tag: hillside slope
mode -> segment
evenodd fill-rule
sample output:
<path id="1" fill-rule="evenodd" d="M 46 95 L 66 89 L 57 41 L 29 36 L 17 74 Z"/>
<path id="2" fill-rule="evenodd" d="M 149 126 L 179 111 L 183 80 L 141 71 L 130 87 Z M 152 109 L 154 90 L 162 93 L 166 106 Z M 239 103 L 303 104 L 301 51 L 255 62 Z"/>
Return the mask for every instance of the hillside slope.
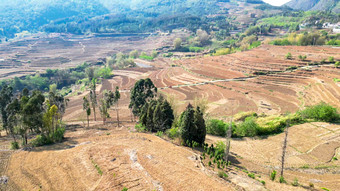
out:
<path id="1" fill-rule="evenodd" d="M 310 10 L 315 11 L 332 11 L 338 13 L 340 13 L 340 8 L 339 10 L 340 5 L 340 1 L 338 0 L 291 0 L 291 1 L 285 4 L 285 5 L 297 10 L 301 10 L 306 11 Z"/>

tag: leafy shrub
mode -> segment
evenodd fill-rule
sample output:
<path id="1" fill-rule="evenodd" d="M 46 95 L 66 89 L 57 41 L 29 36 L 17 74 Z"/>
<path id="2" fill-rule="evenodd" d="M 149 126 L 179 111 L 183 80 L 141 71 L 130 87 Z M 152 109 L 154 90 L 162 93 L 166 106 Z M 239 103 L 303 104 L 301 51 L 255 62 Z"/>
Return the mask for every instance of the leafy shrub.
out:
<path id="1" fill-rule="evenodd" d="M 125 187 L 121 190 L 124 191 L 128 191 L 128 188 Z"/>
<path id="2" fill-rule="evenodd" d="M 282 116 L 274 116 L 276 115 L 260 118 L 259 117 L 256 121 L 258 124 L 259 125 L 258 132 L 259 135 L 267 135 L 275 133 L 279 133 L 282 132 L 287 125 L 288 121 L 290 125 L 303 123 L 303 120 L 299 114 L 288 114 L 290 115 Z"/>
<path id="3" fill-rule="evenodd" d="M 19 143 L 15 141 L 16 142 L 12 141 L 14 142 L 11 142 L 11 148 L 12 150 L 16 150 L 19 149 Z"/>
<path id="4" fill-rule="evenodd" d="M 190 52 L 197 52 L 195 53 L 203 51 L 205 49 L 202 47 L 196 47 L 190 46 L 189 49 Z"/>
<path id="5" fill-rule="evenodd" d="M 156 136 L 161 137 L 163 137 L 163 132 L 162 131 L 158 131 L 156 134 Z"/>
<path id="6" fill-rule="evenodd" d="M 303 56 L 301 55 L 297 56 L 299 57 L 299 60 L 304 61 L 306 60 L 307 56 L 305 55 Z"/>
<path id="7" fill-rule="evenodd" d="M 287 59 L 292 59 L 292 54 L 290 52 L 286 54 L 285 57 Z"/>
<path id="8" fill-rule="evenodd" d="M 279 181 L 281 183 L 286 183 L 286 181 L 283 176 L 280 176 Z"/>
<path id="9" fill-rule="evenodd" d="M 309 185 L 309 187 L 314 188 L 314 184 L 310 182 Z"/>
<path id="10" fill-rule="evenodd" d="M 255 121 L 256 120 L 252 117 L 249 117 L 245 119 L 245 121 L 238 125 L 234 132 L 235 135 L 239 137 L 252 137 L 257 135 L 258 129 L 259 127 Z"/>
<path id="11" fill-rule="evenodd" d="M 172 139 L 174 139 L 180 136 L 179 128 L 178 127 L 174 127 L 166 131 L 167 136 Z"/>
<path id="12" fill-rule="evenodd" d="M 35 147 L 43 146 L 44 145 L 48 145 L 53 143 L 47 136 L 43 135 L 37 135 L 35 139 L 33 140 L 32 140 L 31 144 Z"/>
<path id="13" fill-rule="evenodd" d="M 100 173 L 101 177 L 103 174 L 102 170 L 100 168 L 94 161 L 93 159 L 92 162 L 92 163 L 96 169 L 99 175 Z"/>
<path id="14" fill-rule="evenodd" d="M 248 117 L 257 117 L 257 113 L 253 112 L 249 111 L 251 112 L 241 112 L 237 114 L 233 117 L 234 119 L 234 121 L 243 121 Z"/>
<path id="15" fill-rule="evenodd" d="M 276 172 L 275 170 L 271 172 L 270 177 L 271 180 L 274 181 L 276 177 L 277 171 Z"/>
<path id="16" fill-rule="evenodd" d="M 140 123 L 139 123 L 135 125 L 135 128 L 137 132 L 146 132 L 146 127 Z"/>
<path id="17" fill-rule="evenodd" d="M 52 140 L 54 143 L 61 142 L 64 138 L 65 128 L 58 128 L 54 134 L 53 132 L 50 136 Z"/>
<path id="18" fill-rule="evenodd" d="M 253 173 L 248 173 L 248 177 L 255 179 L 255 174 Z"/>
<path id="19" fill-rule="evenodd" d="M 230 125 L 221 120 L 214 119 L 207 121 L 207 133 L 212 135 L 223 136 L 223 137 L 226 136 L 227 130 L 228 130 Z M 236 126 L 233 123 L 233 128 L 234 130 Z"/>
<path id="20" fill-rule="evenodd" d="M 292 186 L 296 186 L 294 187 L 299 186 L 299 183 L 297 178 L 295 178 L 292 184 Z"/>
<path id="21" fill-rule="evenodd" d="M 216 53 L 213 54 L 214 56 L 218 56 L 230 54 L 231 52 L 232 51 L 228 48 L 224 48 L 216 50 Z"/>
<path id="22" fill-rule="evenodd" d="M 337 109 L 328 104 L 322 102 L 320 104 L 306 108 L 305 110 L 301 111 L 301 116 L 308 119 L 311 119 L 319 121 L 332 122 L 339 120 L 340 117 L 337 111 Z"/>
<path id="23" fill-rule="evenodd" d="M 220 178 L 224 178 L 224 179 L 228 178 L 228 176 L 224 171 L 220 171 L 219 170 L 218 175 Z"/>
<path id="24" fill-rule="evenodd" d="M 328 40 L 327 45 L 340 46 L 340 40 L 334 39 L 333 39 L 329 41 Z"/>
<path id="25" fill-rule="evenodd" d="M 332 56 L 328 58 L 328 61 L 332 63 L 335 61 L 333 56 Z"/>
<path id="26" fill-rule="evenodd" d="M 328 188 L 322 187 L 321 188 L 321 189 L 326 191 L 330 191 Z"/>
<path id="27" fill-rule="evenodd" d="M 263 180 L 259 181 L 264 185 L 267 183 Z"/>
<path id="28" fill-rule="evenodd" d="M 340 65 L 340 62 L 338 61 L 336 63 L 335 61 L 335 66 L 337 69 Z"/>
<path id="29" fill-rule="evenodd" d="M 112 71 L 112 69 L 108 67 L 104 67 L 99 69 L 95 72 L 97 73 L 96 75 L 102 78 L 107 79 L 112 77 L 113 76 Z"/>

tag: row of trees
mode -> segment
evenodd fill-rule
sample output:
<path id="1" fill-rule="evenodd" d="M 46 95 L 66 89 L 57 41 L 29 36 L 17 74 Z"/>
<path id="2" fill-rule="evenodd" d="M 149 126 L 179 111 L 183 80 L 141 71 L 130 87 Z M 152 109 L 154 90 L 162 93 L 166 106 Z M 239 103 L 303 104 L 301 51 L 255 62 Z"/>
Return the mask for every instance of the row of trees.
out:
<path id="1" fill-rule="evenodd" d="M 89 126 L 89 118 L 91 114 L 91 107 L 92 107 L 94 119 L 95 121 L 97 120 L 96 113 L 96 107 L 99 106 L 100 113 L 103 120 L 103 124 L 105 125 L 107 118 L 110 118 L 109 111 L 114 104 L 116 108 L 118 127 L 119 125 L 119 117 L 118 102 L 121 96 L 119 90 L 117 86 L 114 92 L 105 90 L 106 91 L 103 91 L 102 97 L 99 101 L 99 105 L 98 105 L 96 89 L 97 87 L 97 80 L 95 77 L 93 68 L 89 68 L 87 71 L 88 80 L 91 82 L 90 85 L 90 90 L 89 99 L 87 96 L 83 97 L 83 109 L 86 113 L 87 119 L 88 128 Z"/>
<path id="2" fill-rule="evenodd" d="M 206 128 L 205 121 L 203 117 L 203 113 L 199 107 L 194 108 L 190 103 L 184 112 L 180 116 L 176 122 L 173 109 L 169 102 L 161 96 L 157 96 L 157 89 L 149 78 L 137 81 L 131 91 L 130 103 L 129 107 L 131 108 L 134 115 L 139 117 L 140 123 L 145 130 L 152 132 L 165 132 L 173 126 L 178 125 L 183 143 L 184 145 L 191 146 L 196 145 L 200 145 L 204 144 L 206 133 Z"/>
<path id="3" fill-rule="evenodd" d="M 68 100 L 55 92 L 54 86 L 51 86 L 47 100 L 41 91 L 36 90 L 31 92 L 26 88 L 22 90 L 22 92 L 17 95 L 13 95 L 13 88 L 6 85 L 0 90 L 0 109 L 3 129 L 12 136 L 14 141 L 12 144 L 16 149 L 18 146 L 16 135 L 20 135 L 22 138 L 23 146 L 28 144 L 28 133 L 39 134 L 37 145 L 61 141 L 65 130 L 62 126 L 62 117 L 65 112 Z"/>

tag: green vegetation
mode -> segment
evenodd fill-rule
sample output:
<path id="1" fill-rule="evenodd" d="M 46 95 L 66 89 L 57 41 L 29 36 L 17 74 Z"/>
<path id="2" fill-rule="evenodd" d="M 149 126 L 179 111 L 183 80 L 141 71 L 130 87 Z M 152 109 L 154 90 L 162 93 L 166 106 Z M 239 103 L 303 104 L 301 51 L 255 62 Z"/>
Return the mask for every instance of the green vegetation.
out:
<path id="1" fill-rule="evenodd" d="M 291 53 L 290 52 L 286 54 L 285 57 L 287 59 L 292 59 L 293 58 Z"/>
<path id="2" fill-rule="evenodd" d="M 279 181 L 281 183 L 287 183 L 284 177 L 282 176 L 280 176 Z"/>
<path id="3" fill-rule="evenodd" d="M 98 163 L 97 165 L 94 160 L 91 160 L 92 163 L 96 169 L 98 173 L 98 174 L 102 176 L 103 174 L 103 173 L 99 166 L 98 167 Z"/>
<path id="4" fill-rule="evenodd" d="M 334 122 L 340 119 L 340 116 L 338 112 L 337 113 L 337 109 L 325 103 L 320 103 L 320 104 L 313 106 L 309 107 L 306 109 L 300 112 L 300 115 L 304 118 L 315 120 L 317 121 Z"/>
<path id="5" fill-rule="evenodd" d="M 136 82 L 134 86 L 131 90 L 131 92 L 129 108 L 131 108 L 134 115 L 136 116 L 140 116 L 140 113 L 142 108 L 146 103 L 148 99 L 151 99 L 155 97 L 157 93 L 157 89 L 154 85 L 152 81 L 148 78 L 146 79 L 142 79 Z"/>
<path id="6" fill-rule="evenodd" d="M 170 105 L 168 101 L 161 96 L 156 100 L 151 100 L 145 103 L 142 108 L 139 114 L 140 116 L 140 123 L 144 126 L 145 126 L 146 130 L 152 132 L 164 132 L 171 128 L 172 124 L 174 120 L 173 110 Z"/>
<path id="7" fill-rule="evenodd" d="M 15 141 L 12 141 L 11 144 L 11 148 L 12 150 L 16 150 L 20 148 L 19 143 Z"/>
<path id="8" fill-rule="evenodd" d="M 68 100 L 55 92 L 55 86 L 51 86 L 51 90 L 49 93 L 47 101 L 40 91 L 36 90 L 32 92 L 25 88 L 22 92 L 17 95 L 13 95 L 13 90 L 10 86 L 4 85 L 0 92 L 0 108 L 2 116 L 2 127 L 12 136 L 13 140 L 11 144 L 11 148 L 18 148 L 17 135 L 20 135 L 22 139 L 22 143 L 24 146 L 28 144 L 28 134 L 38 134 L 36 138 L 30 143 L 34 146 L 40 146 L 53 143 L 60 142 L 63 138 L 65 130 L 64 126 L 61 121 L 63 115 L 65 111 Z"/>
<path id="9" fill-rule="evenodd" d="M 174 127 L 166 131 L 167 136 L 172 139 L 174 139 L 180 137 L 179 127 L 178 129 L 178 127 Z"/>
<path id="10" fill-rule="evenodd" d="M 281 116 L 277 115 L 267 116 L 249 116 L 237 123 L 233 127 L 233 132 L 232 137 L 251 137 L 259 135 L 269 135 L 283 132 L 284 129 L 288 126 L 304 123 L 307 121 L 317 121 L 332 122 L 336 122 L 340 120 L 340 115 L 337 111 L 337 109 L 329 105 L 324 103 L 319 104 L 314 106 L 308 107 L 303 110 L 293 114 L 289 114 Z M 209 129 L 209 122 L 208 125 L 208 132 L 212 132 Z"/>
<path id="11" fill-rule="evenodd" d="M 248 173 L 248 177 L 253 178 L 251 179 L 255 179 L 255 174 L 253 173 Z"/>
<path id="12" fill-rule="evenodd" d="M 321 189 L 326 191 L 330 191 L 328 188 L 322 187 L 321 188 Z"/>
<path id="13" fill-rule="evenodd" d="M 292 184 L 292 186 L 295 186 L 296 187 L 300 185 L 297 178 L 295 178 Z"/>
<path id="14" fill-rule="evenodd" d="M 336 61 L 338 62 L 335 62 L 335 66 L 336 68 L 340 67 L 340 61 Z"/>
<path id="15" fill-rule="evenodd" d="M 304 56 L 300 55 L 298 56 L 299 60 L 304 61 L 308 58 L 307 57 L 305 54 Z"/>
<path id="16" fill-rule="evenodd" d="M 206 128 L 205 121 L 203 117 L 203 113 L 201 111 L 200 107 L 197 106 L 195 110 L 191 104 L 189 104 L 186 109 L 181 115 L 179 121 L 179 127 L 181 130 L 181 137 L 183 141 L 183 144 L 187 146 L 192 147 L 194 144 L 203 145 L 205 140 L 206 134 Z"/>
<path id="17" fill-rule="evenodd" d="M 274 181 L 276 177 L 277 171 L 273 170 L 270 175 L 270 179 L 273 181 Z"/>
<path id="18" fill-rule="evenodd" d="M 228 175 L 223 171 L 219 171 L 218 174 L 219 177 L 225 179 L 229 178 L 228 177 Z"/>
<path id="19" fill-rule="evenodd" d="M 257 135 L 259 127 L 255 120 L 255 118 L 251 117 L 249 117 L 245 119 L 245 121 L 238 125 L 233 134 L 238 137 L 252 137 Z"/>
<path id="20" fill-rule="evenodd" d="M 340 40 L 340 35 L 336 35 L 335 37 L 334 35 L 322 34 L 324 33 L 321 31 L 316 32 L 312 32 L 296 33 L 292 33 L 288 35 L 288 37 L 281 39 L 276 39 L 270 43 L 274 45 L 285 46 L 293 45 L 302 46 L 308 46 L 313 45 L 311 46 L 320 45 L 325 45 L 325 44 L 329 45 L 333 45 L 337 46 Z"/>
<path id="21" fill-rule="evenodd" d="M 215 166 L 219 169 L 225 169 L 228 165 L 228 164 L 225 160 L 225 153 L 226 145 L 221 141 L 217 142 L 216 147 L 215 148 L 213 144 L 209 146 L 208 144 L 204 144 L 204 152 L 202 153 L 202 157 L 205 158 L 207 158 L 204 156 L 209 156 L 209 166 L 212 166 L 212 164 L 217 165 Z"/>
<path id="22" fill-rule="evenodd" d="M 229 128 L 230 124 L 225 123 L 224 121 L 215 119 L 212 119 L 207 122 L 207 132 L 208 134 L 220 136 L 225 137 L 226 135 L 226 133 Z M 233 123 L 233 129 L 237 128 L 236 127 Z"/>

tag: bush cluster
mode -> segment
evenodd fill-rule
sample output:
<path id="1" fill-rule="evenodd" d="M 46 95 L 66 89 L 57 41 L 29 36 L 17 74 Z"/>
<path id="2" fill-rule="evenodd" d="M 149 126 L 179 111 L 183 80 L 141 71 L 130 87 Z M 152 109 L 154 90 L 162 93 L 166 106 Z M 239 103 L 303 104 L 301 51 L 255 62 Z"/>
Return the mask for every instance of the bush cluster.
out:
<path id="1" fill-rule="evenodd" d="M 145 103 L 141 110 L 140 115 L 140 120 L 141 124 L 145 127 L 147 131 L 154 132 L 160 132 L 158 131 L 164 132 L 169 129 L 170 129 L 174 120 L 173 110 L 167 100 L 163 99 L 163 97 L 160 97 L 156 100 L 150 100 L 149 102 Z"/>
<path id="2" fill-rule="evenodd" d="M 229 128 L 230 124 L 224 122 L 224 121 L 216 119 L 212 119 L 207 122 L 207 133 L 213 135 L 221 136 L 225 137 L 226 135 L 226 133 Z M 232 124 L 232 128 L 233 130 L 237 127 L 236 126 L 235 124 Z"/>
<path id="3" fill-rule="evenodd" d="M 313 106 L 309 107 L 306 109 L 300 112 L 300 115 L 304 118 L 315 120 L 317 121 L 332 122 L 336 121 L 340 119 L 340 116 L 336 108 L 332 107 L 332 106 L 325 103 L 320 103 L 320 104 Z"/>
<path id="4" fill-rule="evenodd" d="M 216 164 L 217 168 L 222 169 L 226 168 L 229 164 L 225 161 L 225 152 L 226 146 L 222 141 L 218 141 L 216 146 L 215 148 L 213 144 L 209 146 L 210 145 L 206 144 L 204 146 L 204 151 L 202 154 L 203 160 L 209 157 L 209 166 L 213 165 L 211 164 Z"/>
<path id="5" fill-rule="evenodd" d="M 41 135 L 37 135 L 36 138 L 31 141 L 32 146 L 37 147 L 45 145 L 47 145 L 55 143 L 61 142 L 64 137 L 65 129 L 66 128 L 61 127 L 56 130 L 56 131 L 51 133 L 47 136 L 43 134 Z"/>
<path id="6" fill-rule="evenodd" d="M 337 109 L 325 103 L 320 103 L 320 104 L 306 108 L 305 110 L 300 111 L 296 113 L 284 115 L 278 115 L 266 116 L 260 117 L 253 113 L 252 112 L 242 113 L 235 115 L 237 123 L 232 125 L 232 137 L 252 137 L 262 135 L 269 135 L 283 132 L 284 129 L 288 126 L 299 124 L 301 124 L 307 121 L 316 121 L 331 122 L 335 122 L 340 120 L 340 115 L 337 111 Z M 226 136 L 226 134 L 229 124 L 217 119 L 212 119 L 207 122 L 207 133 L 210 134 L 220 136 Z"/>

